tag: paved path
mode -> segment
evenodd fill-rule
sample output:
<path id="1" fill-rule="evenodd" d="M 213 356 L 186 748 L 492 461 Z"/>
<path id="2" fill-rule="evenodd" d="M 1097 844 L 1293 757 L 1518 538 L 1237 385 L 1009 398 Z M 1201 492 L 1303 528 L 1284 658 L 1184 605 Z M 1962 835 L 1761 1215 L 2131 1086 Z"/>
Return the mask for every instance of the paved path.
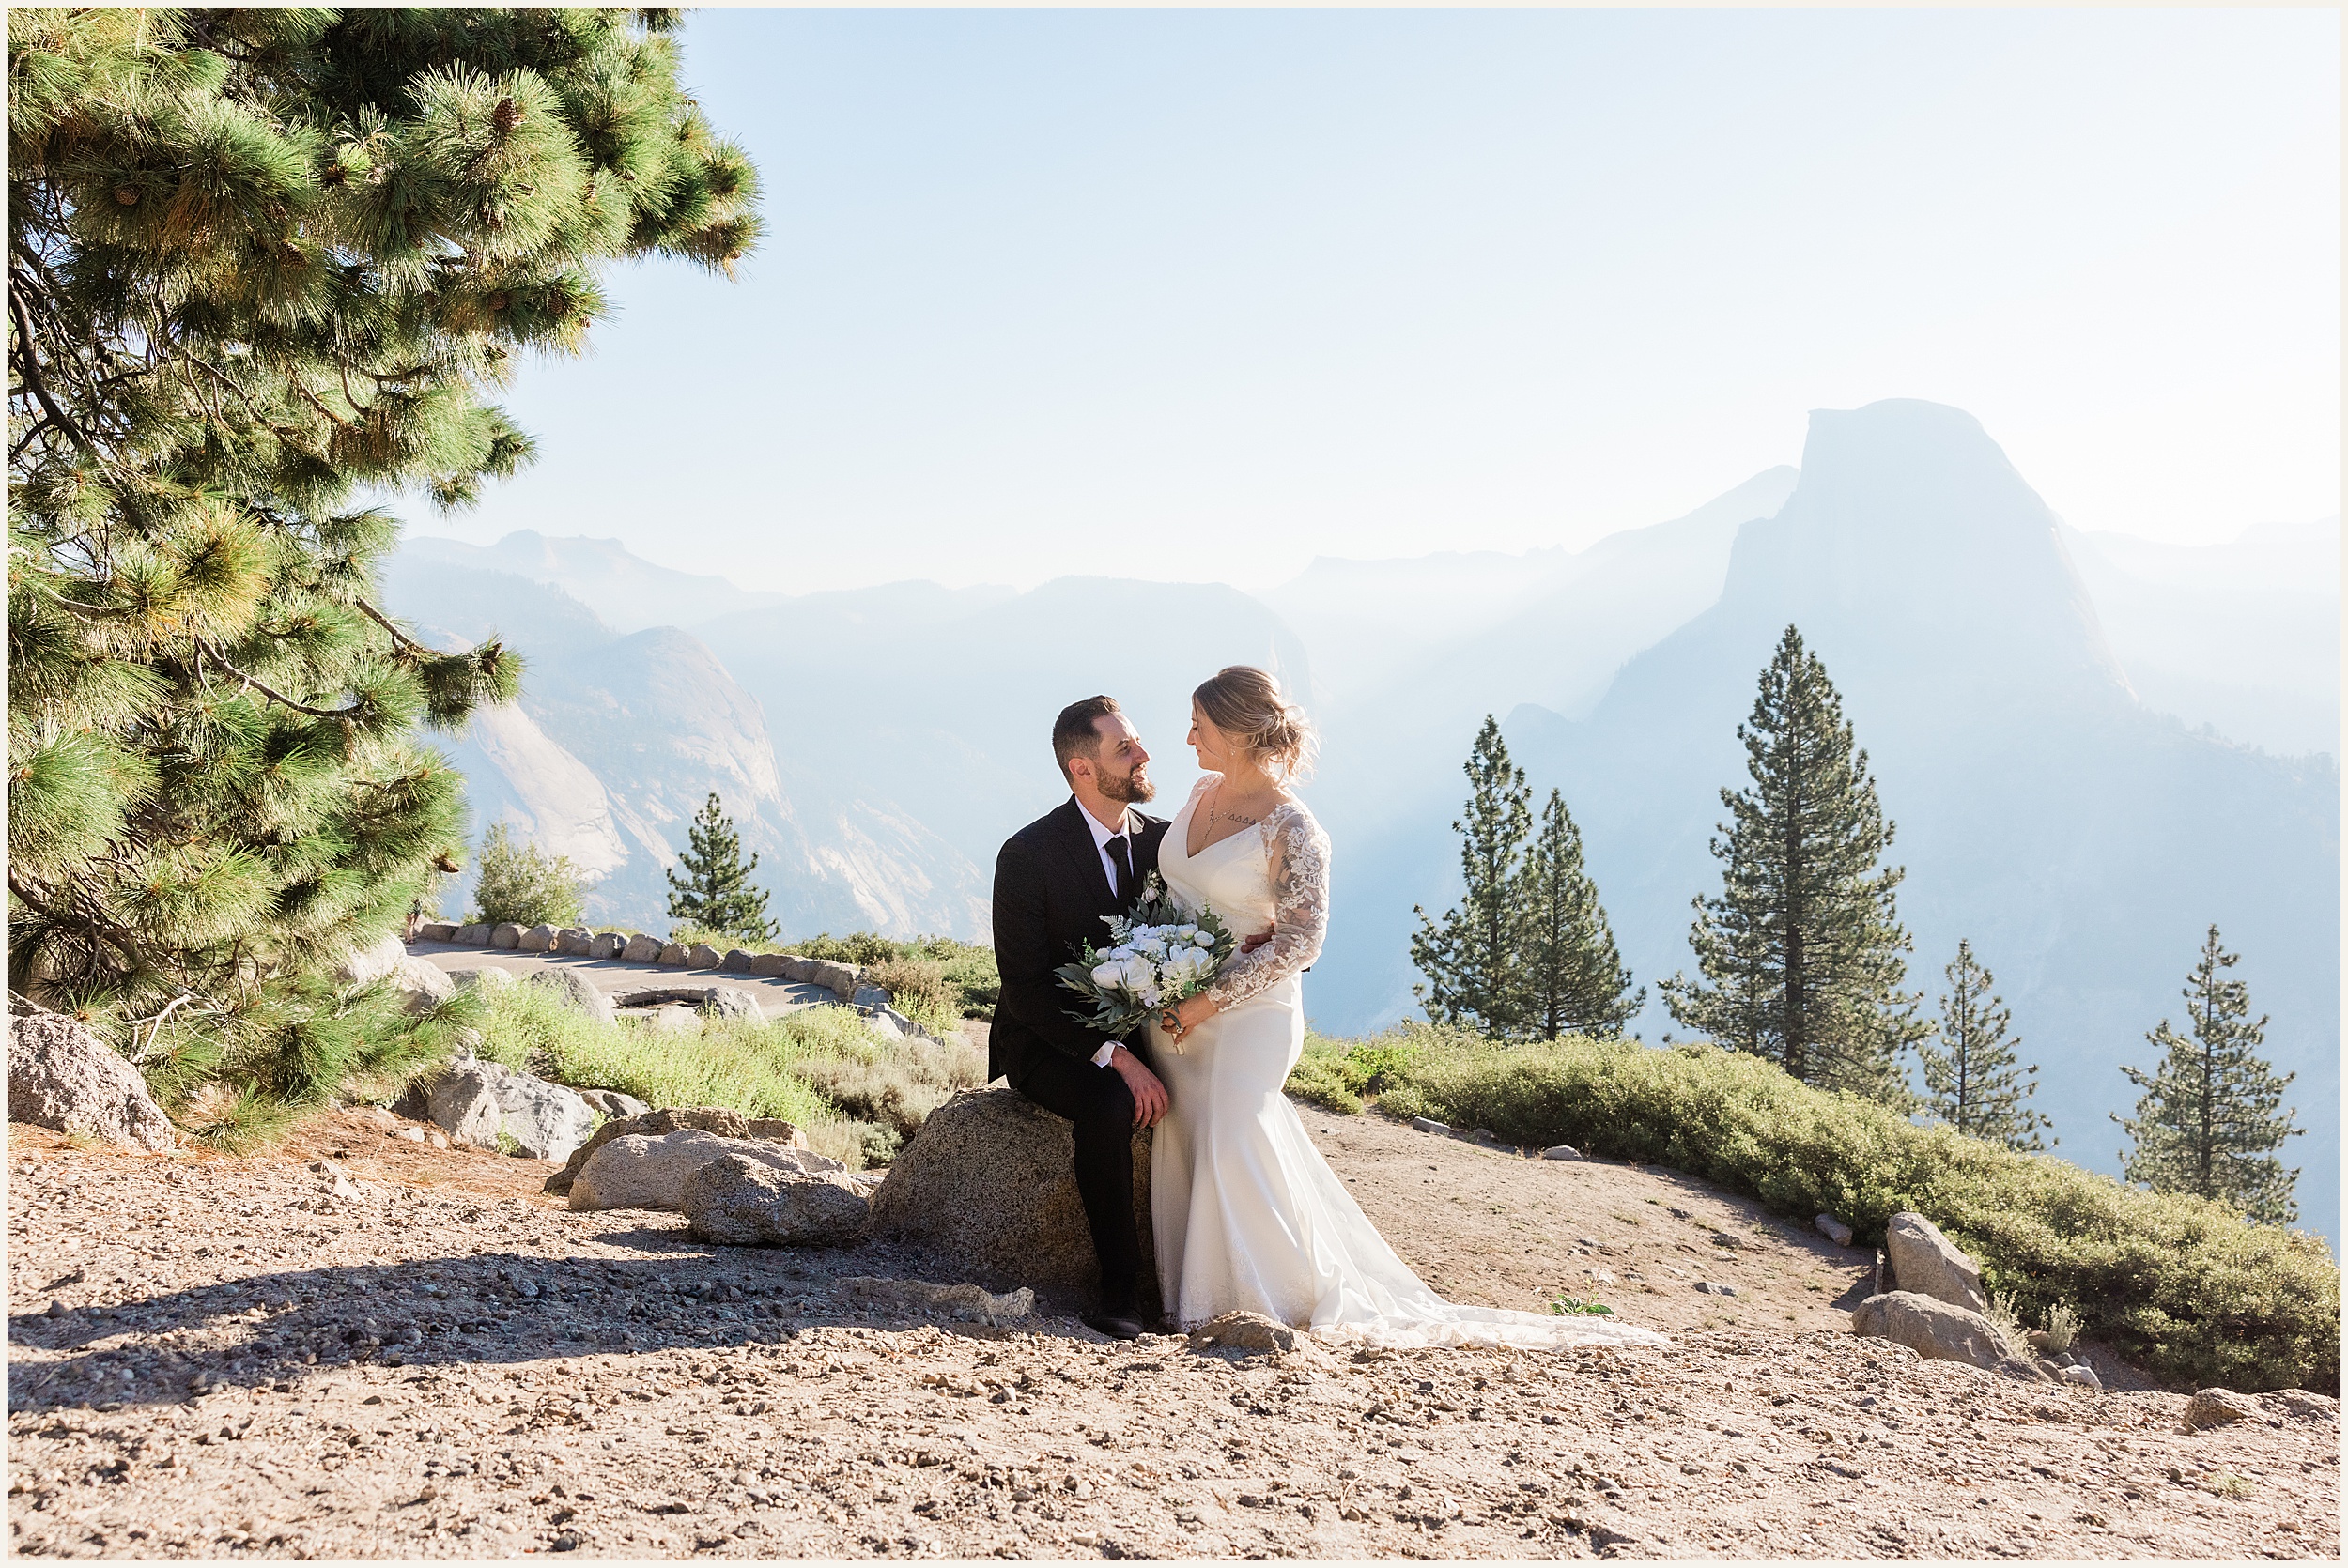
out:
<path id="1" fill-rule="evenodd" d="M 836 1005 L 839 999 L 829 988 L 734 972 L 593 959 L 573 955 L 530 953 L 440 942 L 421 941 L 409 945 L 407 952 L 453 975 L 487 968 L 500 968 L 520 976 L 556 966 L 576 970 L 608 995 L 657 986 L 734 986 L 753 992 L 767 1018 L 813 1005 Z"/>

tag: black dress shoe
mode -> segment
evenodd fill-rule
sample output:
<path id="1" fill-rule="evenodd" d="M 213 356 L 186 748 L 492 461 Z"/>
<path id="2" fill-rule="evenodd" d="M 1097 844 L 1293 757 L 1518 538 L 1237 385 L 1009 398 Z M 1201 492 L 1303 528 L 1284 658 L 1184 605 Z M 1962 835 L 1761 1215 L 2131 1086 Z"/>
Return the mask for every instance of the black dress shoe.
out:
<path id="1" fill-rule="evenodd" d="M 1099 1332 L 1115 1339 L 1128 1341 L 1138 1339 L 1146 1330 L 1137 1314 L 1131 1309 L 1104 1309 L 1100 1312 L 1084 1316 L 1081 1320 L 1089 1327 Z"/>

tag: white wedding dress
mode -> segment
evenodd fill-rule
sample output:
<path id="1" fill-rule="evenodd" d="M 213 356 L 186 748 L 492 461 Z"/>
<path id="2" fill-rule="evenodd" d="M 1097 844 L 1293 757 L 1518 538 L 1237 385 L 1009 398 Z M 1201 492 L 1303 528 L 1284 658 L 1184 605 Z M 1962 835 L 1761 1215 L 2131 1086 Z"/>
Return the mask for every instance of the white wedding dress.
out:
<path id="1" fill-rule="evenodd" d="M 1153 1237 L 1163 1300 L 1184 1330 L 1242 1308 L 1329 1336 L 1395 1346 L 1461 1345 L 1541 1347 L 1668 1345 L 1661 1334 L 1604 1317 L 1552 1315 L 1449 1304 L 1430 1291 L 1385 1243 L 1313 1145 L 1282 1087 L 1303 1049 L 1302 972 L 1321 952 L 1327 921 L 1329 840 L 1302 804 L 1283 804 L 1259 824 L 1188 854 L 1191 819 L 1219 777 L 1210 774 L 1194 791 L 1162 839 L 1157 864 L 1170 891 L 1188 911 L 1210 906 L 1241 935 L 1271 930 L 1271 942 L 1228 962 L 1210 990 L 1223 1010 L 1189 1033 L 1178 1050 L 1152 1022 L 1153 1065 L 1169 1090 L 1170 1109 L 1156 1129 L 1151 1158 Z"/>

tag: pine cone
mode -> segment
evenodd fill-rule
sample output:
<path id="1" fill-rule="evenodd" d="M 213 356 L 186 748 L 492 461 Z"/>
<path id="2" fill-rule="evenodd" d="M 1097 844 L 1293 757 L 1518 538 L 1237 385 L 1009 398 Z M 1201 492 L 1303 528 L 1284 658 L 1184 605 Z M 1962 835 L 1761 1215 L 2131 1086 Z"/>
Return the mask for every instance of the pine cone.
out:
<path id="1" fill-rule="evenodd" d="M 490 294 L 487 300 L 487 307 L 494 312 L 503 312 L 510 306 L 510 295 L 502 290 Z"/>
<path id="2" fill-rule="evenodd" d="M 507 97 L 501 100 L 492 112 L 492 125 L 500 136 L 510 135 L 523 119 L 524 112 L 512 97 Z"/>
<path id="3" fill-rule="evenodd" d="M 116 187 L 114 192 L 114 195 L 118 204 L 127 207 L 134 206 L 140 201 L 140 192 L 135 189 L 127 185 Z"/>

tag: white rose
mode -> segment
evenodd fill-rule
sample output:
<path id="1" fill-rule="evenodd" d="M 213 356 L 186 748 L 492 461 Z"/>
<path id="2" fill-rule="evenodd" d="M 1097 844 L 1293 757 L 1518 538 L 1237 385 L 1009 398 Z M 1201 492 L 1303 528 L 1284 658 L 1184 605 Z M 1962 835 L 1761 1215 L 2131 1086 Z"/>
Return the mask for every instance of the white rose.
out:
<path id="1" fill-rule="evenodd" d="M 1127 989 L 1137 995 L 1146 989 L 1154 987 L 1157 978 L 1156 966 L 1144 958 L 1135 957 L 1125 960 L 1122 965 L 1122 982 Z"/>
<path id="2" fill-rule="evenodd" d="M 1090 976 L 1094 984 L 1104 992 L 1113 991 L 1124 982 L 1123 965 L 1113 960 L 1104 962 L 1090 971 Z"/>

